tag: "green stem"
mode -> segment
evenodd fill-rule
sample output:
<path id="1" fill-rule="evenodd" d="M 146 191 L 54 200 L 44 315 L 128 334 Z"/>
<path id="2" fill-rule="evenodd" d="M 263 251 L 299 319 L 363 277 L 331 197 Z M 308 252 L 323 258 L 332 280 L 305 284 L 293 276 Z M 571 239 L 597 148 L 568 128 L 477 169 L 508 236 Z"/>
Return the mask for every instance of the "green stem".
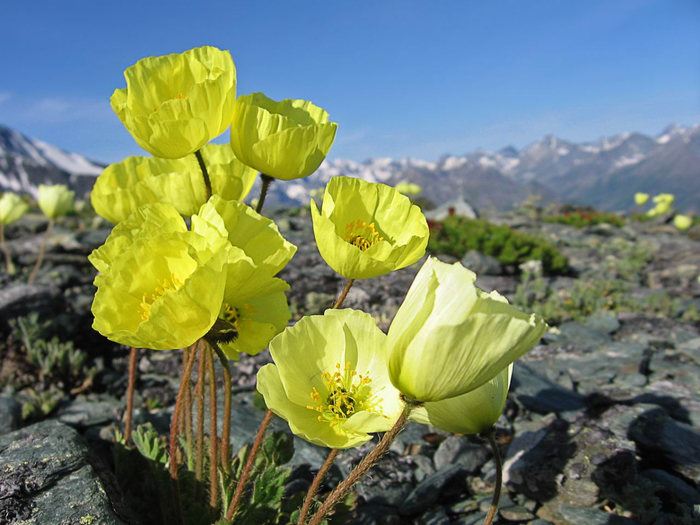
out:
<path id="1" fill-rule="evenodd" d="M 316 475 L 307 493 L 301 509 L 297 525 L 305 525 L 307 516 L 316 494 L 323 480 L 333 464 L 341 449 L 331 449 L 325 461 Z"/>
<path id="2" fill-rule="evenodd" d="M 195 154 L 201 170 L 206 190 L 206 196 L 207 202 L 212 195 L 212 187 L 210 178 L 207 170 L 206 165 L 202 156 L 201 150 L 196 150 Z"/>
<path id="3" fill-rule="evenodd" d="M 234 515 L 236 511 L 244 490 L 246 483 L 251 471 L 256 456 L 262 445 L 265 432 L 271 421 L 273 413 L 268 409 L 256 435 L 253 445 L 250 451 L 243 471 L 236 487 L 233 498 L 229 507 L 226 517 L 227 521 L 232 521 Z"/>
<path id="4" fill-rule="evenodd" d="M 38 257 L 35 265 L 29 276 L 28 280 L 28 284 L 33 284 L 34 281 L 43 261 L 45 253 L 47 241 L 51 234 L 53 227 L 54 223 L 54 219 L 49 219 L 48 227 L 42 240 Z"/>
<path id="5" fill-rule="evenodd" d="M 349 292 L 349 291 L 353 284 L 355 279 L 349 279 L 340 295 L 333 305 L 331 309 L 337 309 L 341 307 Z"/>
<path id="6" fill-rule="evenodd" d="M 231 375 L 230 365 L 227 358 L 217 344 L 214 344 L 213 347 L 221 363 L 223 369 L 225 394 L 224 403 L 224 416 L 222 432 L 221 451 L 221 457 L 223 464 L 223 468 L 226 473 L 230 472 L 231 461 L 229 453 L 230 439 L 231 407 L 232 396 Z"/>
<path id="7" fill-rule="evenodd" d="M 15 271 L 15 268 L 11 258 L 11 255 L 7 246 L 4 233 L 4 224 L 0 221 L 0 245 L 2 248 L 5 257 L 8 275 L 14 275 Z"/>
<path id="8" fill-rule="evenodd" d="M 495 438 L 495 429 L 492 429 L 485 437 L 487 438 L 491 446 L 493 452 L 497 475 L 496 484 L 494 491 L 493 499 L 485 520 L 484 525 L 490 525 L 492 524 L 498 510 L 498 506 L 502 487 L 502 463 L 497 442 Z"/>
<path id="9" fill-rule="evenodd" d="M 274 179 L 267 175 L 261 173 L 261 182 L 262 182 L 260 194 L 256 208 L 256 213 L 261 213 L 268 191 L 270 185 Z"/>
<path id="10" fill-rule="evenodd" d="M 416 404 L 409 401 L 404 404 L 404 410 L 394 425 L 383 437 L 377 445 L 350 473 L 346 479 L 337 486 L 327 498 L 318 511 L 313 516 L 309 522 L 309 525 L 319 525 L 322 521 L 326 514 L 332 511 L 335 505 L 346 497 L 355 483 L 380 459 L 383 454 L 387 452 L 391 444 L 406 425 L 411 411 Z"/>

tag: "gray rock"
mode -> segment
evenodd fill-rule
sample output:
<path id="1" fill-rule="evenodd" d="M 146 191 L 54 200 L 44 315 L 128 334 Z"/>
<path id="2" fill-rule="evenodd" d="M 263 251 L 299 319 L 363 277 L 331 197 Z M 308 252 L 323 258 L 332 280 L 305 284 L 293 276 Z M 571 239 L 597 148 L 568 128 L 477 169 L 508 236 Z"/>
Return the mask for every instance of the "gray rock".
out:
<path id="1" fill-rule="evenodd" d="M 56 421 L 46 421 L 0 437 L 0 522 L 9 524 L 38 525 L 54 523 L 122 525 L 123 521 L 116 516 L 101 480 L 87 461 L 88 451 L 76 431 Z"/>
<path id="2" fill-rule="evenodd" d="M 0 436 L 18 429 L 21 423 L 21 406 L 14 398 L 0 394 Z"/>
<path id="3" fill-rule="evenodd" d="M 354 514 L 352 523 L 359 525 L 400 525 L 402 522 L 400 517 L 397 513 L 395 509 L 387 506 L 370 504 L 360 506 Z"/>
<path id="4" fill-rule="evenodd" d="M 484 446 L 471 443 L 466 437 L 450 436 L 440 444 L 433 458 L 436 470 L 440 471 L 451 465 L 458 465 L 464 472 L 472 475 L 477 473 L 490 457 L 490 451 Z"/>
<path id="5" fill-rule="evenodd" d="M 38 312 L 46 314 L 57 314 L 62 310 L 64 303 L 60 290 L 56 287 L 51 285 L 30 285 L 22 283 L 15 283 L 0 289 L 0 325 L 0 330 L 9 328 L 8 320 L 21 316 L 25 316 L 33 312 Z"/>
<path id="6" fill-rule="evenodd" d="M 472 513 L 465 516 L 461 516 L 459 519 L 454 522 L 458 525 L 479 525 L 483 524 L 486 517 L 486 512 L 478 512 L 476 513 Z"/>
<path id="7" fill-rule="evenodd" d="M 509 502 L 511 504 L 499 506 L 499 514 L 505 519 L 512 522 L 518 522 L 529 521 L 535 518 L 535 515 L 527 509 L 519 505 Z"/>
<path id="8" fill-rule="evenodd" d="M 581 348 L 595 348 L 613 341 L 608 333 L 573 321 L 569 321 L 559 326 L 562 338 Z"/>
<path id="9" fill-rule="evenodd" d="M 612 334 L 619 330 L 621 325 L 615 313 L 608 311 L 599 311 L 589 316 L 583 324 L 587 327 L 605 333 Z"/>
<path id="10" fill-rule="evenodd" d="M 676 472 L 692 480 L 696 483 L 700 482 L 700 431 L 692 426 L 677 421 L 671 418 L 662 407 L 646 407 L 635 413 L 635 417 L 629 420 L 628 435 L 641 449 L 644 453 L 652 455 L 659 461 L 659 454 L 670 463 L 669 467 Z"/>
<path id="11" fill-rule="evenodd" d="M 548 379 L 536 371 L 533 365 L 520 362 L 516 362 L 513 373 L 511 391 L 517 401 L 531 411 L 542 414 L 559 413 L 583 409 L 585 405 L 584 397 L 574 391 L 567 389 Z"/>
<path id="12" fill-rule="evenodd" d="M 558 510 L 559 521 L 554 522 L 558 525 L 636 525 L 635 521 L 626 517 L 618 516 L 593 508 L 571 507 L 566 507 Z"/>
<path id="13" fill-rule="evenodd" d="M 683 504 L 691 506 L 700 504 L 700 492 L 690 485 L 681 479 L 672 475 L 665 471 L 656 469 L 652 469 L 642 472 L 641 476 L 663 487 L 664 495 L 670 499 L 675 500 Z"/>
<path id="14" fill-rule="evenodd" d="M 57 412 L 55 417 L 63 423 L 79 429 L 83 429 L 97 425 L 104 425 L 118 420 L 120 408 L 116 402 L 98 401 L 91 401 L 83 399 L 77 399 L 68 402 L 60 407 Z"/>
<path id="15" fill-rule="evenodd" d="M 449 525 L 451 522 L 446 513 L 444 509 L 439 508 L 435 508 L 427 511 L 415 521 L 416 525 Z"/>
<path id="16" fill-rule="evenodd" d="M 428 477 L 416 486 L 408 496 L 400 507 L 399 512 L 403 515 L 411 515 L 416 514 L 429 507 L 436 502 L 443 487 L 449 480 L 459 473 L 460 469 L 459 465 L 452 465 L 443 469 Z"/>
<path id="17" fill-rule="evenodd" d="M 474 272 L 478 275 L 493 275 L 497 276 L 503 274 L 503 268 L 500 262 L 496 258 L 486 255 L 474 250 L 469 250 L 461 260 L 461 264 Z"/>
<path id="18" fill-rule="evenodd" d="M 414 479 L 411 459 L 407 457 L 398 455 L 390 451 L 376 464 L 370 470 L 358 483 L 355 487 L 356 491 L 367 503 L 399 507 L 410 493 L 413 488 Z M 354 467 L 369 450 L 360 450 L 358 454 L 352 454 L 350 458 L 342 458 L 338 464 L 344 477 L 349 473 L 350 467 Z"/>

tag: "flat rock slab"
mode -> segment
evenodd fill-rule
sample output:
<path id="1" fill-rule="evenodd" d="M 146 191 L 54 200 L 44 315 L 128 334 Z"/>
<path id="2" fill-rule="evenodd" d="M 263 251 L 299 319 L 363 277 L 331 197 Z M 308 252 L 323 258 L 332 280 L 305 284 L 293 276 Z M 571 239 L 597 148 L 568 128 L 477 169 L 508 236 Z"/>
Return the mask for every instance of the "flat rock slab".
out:
<path id="1" fill-rule="evenodd" d="M 115 514 L 103 485 L 97 474 L 88 462 L 88 450 L 75 430 L 56 421 L 45 421 L 5 435 L 0 437 L 0 523 L 20 525 L 46 524 L 63 525 L 93 524 L 108 525 L 124 525 Z"/>

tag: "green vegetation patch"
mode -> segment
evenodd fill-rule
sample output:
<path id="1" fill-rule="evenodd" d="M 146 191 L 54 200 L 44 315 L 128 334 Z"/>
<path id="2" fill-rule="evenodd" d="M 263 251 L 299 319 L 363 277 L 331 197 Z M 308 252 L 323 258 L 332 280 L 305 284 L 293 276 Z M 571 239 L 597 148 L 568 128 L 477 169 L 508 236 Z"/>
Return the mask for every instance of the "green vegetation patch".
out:
<path id="1" fill-rule="evenodd" d="M 577 228 L 581 228 L 603 224 L 608 224 L 617 227 L 621 227 L 625 225 L 625 220 L 621 217 L 613 213 L 588 210 L 577 210 L 546 217 L 542 220 L 549 223 L 558 223 L 572 226 Z"/>
<path id="2" fill-rule="evenodd" d="M 441 222 L 431 223 L 431 234 L 427 250 L 434 254 L 446 254 L 461 258 L 470 250 L 475 250 L 498 259 L 501 264 L 515 268 L 519 265 L 530 260 L 538 260 L 542 262 L 544 272 L 551 275 L 568 274 L 568 259 L 549 243 L 534 236 L 518 232 L 504 225 L 496 225 L 482 219 L 476 220 L 452 216 Z"/>

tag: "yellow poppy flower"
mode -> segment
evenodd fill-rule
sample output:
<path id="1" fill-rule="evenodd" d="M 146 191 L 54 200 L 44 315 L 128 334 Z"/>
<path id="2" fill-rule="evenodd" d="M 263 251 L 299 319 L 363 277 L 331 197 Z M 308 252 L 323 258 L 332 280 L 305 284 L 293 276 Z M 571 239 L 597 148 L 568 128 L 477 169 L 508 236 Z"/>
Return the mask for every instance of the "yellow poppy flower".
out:
<path id="1" fill-rule="evenodd" d="M 427 222 L 419 207 L 411 203 L 410 199 L 391 187 L 383 184 L 370 183 L 360 179 L 345 177 L 332 177 L 326 188 L 320 213 L 315 202 L 311 200 L 311 209 L 315 238 L 320 253 L 328 265 L 341 275 L 349 279 L 373 278 L 413 264 L 424 255 L 429 235 Z"/>
<path id="2" fill-rule="evenodd" d="M 237 360 L 241 352 L 253 355 L 266 348 L 272 338 L 286 327 L 291 315 L 284 292 L 290 287 L 282 280 L 274 277 L 292 258 L 297 248 L 282 237 L 275 223 L 259 214 L 243 203 L 225 200 L 214 194 L 192 219 L 192 231 L 212 240 L 225 239 L 229 245 L 245 253 L 245 257 L 238 256 L 228 264 L 225 294 L 219 317 L 229 323 L 229 330 L 235 330 L 233 341 L 224 339 L 218 343 L 229 359 Z"/>
<path id="3" fill-rule="evenodd" d="M 636 205 L 641 206 L 647 203 L 650 197 L 649 194 L 645 193 L 636 193 L 634 197 Z"/>
<path id="4" fill-rule="evenodd" d="M 258 373 L 258 388 L 270 410 L 287 421 L 295 434 L 315 444 L 332 448 L 347 448 L 359 446 L 371 439 L 371 433 L 389 431 L 404 408 L 399 393 L 390 383 L 386 362 L 387 358 L 386 337 L 369 314 L 347 309 L 343 310 L 327 310 L 324 315 L 305 317 L 294 326 L 284 331 L 270 343 L 270 352 L 275 364 L 267 364 Z"/>
<path id="5" fill-rule="evenodd" d="M 115 223 L 123 221 L 140 206 L 158 202 L 170 204 L 183 216 L 188 217 L 196 213 L 207 200 L 204 181 L 195 156 L 189 156 L 179 159 L 166 159 L 154 157 L 130 157 L 118 163 L 108 166 L 97 179 L 91 194 L 92 204 L 97 214 Z M 202 155 L 206 164 L 212 187 L 212 192 L 227 200 L 243 200 L 248 195 L 257 175 L 256 171 L 240 162 L 234 155 L 230 145 L 207 144 L 202 149 Z"/>
<path id="6" fill-rule="evenodd" d="M 669 212 L 671 209 L 676 198 L 671 194 L 662 193 L 654 197 L 653 201 L 656 205 L 648 214 L 652 216 L 662 215 Z"/>
<path id="7" fill-rule="evenodd" d="M 418 184 L 405 181 L 402 181 L 395 185 L 396 190 L 405 195 L 419 195 L 422 191 L 422 187 Z"/>
<path id="8" fill-rule="evenodd" d="M 143 58 L 124 72 L 127 88 L 115 90 L 111 98 L 112 108 L 139 145 L 154 156 L 172 159 L 184 157 L 198 150 L 211 140 L 224 132 L 231 122 L 236 93 L 236 71 L 230 52 L 207 46 L 189 50 L 183 53 Z"/>
<path id="9" fill-rule="evenodd" d="M 73 207 L 75 192 L 70 190 L 64 185 L 39 185 L 37 198 L 39 207 L 48 218 L 53 219 L 64 215 L 71 211 Z"/>
<path id="10" fill-rule="evenodd" d="M 488 432 L 498 420 L 504 408 L 512 376 L 513 364 L 511 364 L 492 379 L 476 389 L 466 394 L 436 402 L 430 402 L 414 408 L 409 416 L 411 420 L 434 427 L 447 432 L 471 435 Z"/>
<path id="11" fill-rule="evenodd" d="M 329 121 L 329 116 L 327 112 L 307 101 L 287 99 L 278 102 L 270 99 L 260 92 L 238 97 L 234 108 L 231 129 L 231 144 L 236 155 L 241 161 L 270 177 L 286 180 L 290 180 L 309 176 L 318 168 L 329 152 L 334 140 L 338 124 Z"/>
<path id="12" fill-rule="evenodd" d="M 674 217 L 673 222 L 674 226 L 681 231 L 689 229 L 693 225 L 693 221 L 692 217 L 685 215 L 678 214 Z"/>
<path id="13" fill-rule="evenodd" d="M 458 263 L 450 265 L 430 257 L 418 273 L 395 317 L 388 332 L 388 343 L 390 350 L 389 370 L 392 382 L 407 398 L 419 402 L 439 401 L 471 392 L 493 378 L 502 370 L 532 348 L 546 331 L 547 325 L 539 316 L 526 314 L 508 304 L 507 300 L 496 292 L 487 293 L 474 286 L 476 275 Z"/>
<path id="14" fill-rule="evenodd" d="M 123 345 L 160 350 L 171 350 L 189 346 L 208 333 L 218 317 L 225 289 L 227 264 L 233 256 L 227 246 L 221 244 L 215 248 L 205 237 L 186 230 L 183 220 L 173 207 L 157 204 L 142 208 L 113 231 L 104 246 L 93 252 L 89 259 L 101 273 L 95 279 L 97 290 L 92 307 L 94 318 L 93 328 L 109 339 Z"/>
<path id="15" fill-rule="evenodd" d="M 18 195 L 14 193 L 6 192 L 0 198 L 0 223 L 3 225 L 8 225 L 18 220 L 28 211 L 29 207 L 27 203 Z"/>

